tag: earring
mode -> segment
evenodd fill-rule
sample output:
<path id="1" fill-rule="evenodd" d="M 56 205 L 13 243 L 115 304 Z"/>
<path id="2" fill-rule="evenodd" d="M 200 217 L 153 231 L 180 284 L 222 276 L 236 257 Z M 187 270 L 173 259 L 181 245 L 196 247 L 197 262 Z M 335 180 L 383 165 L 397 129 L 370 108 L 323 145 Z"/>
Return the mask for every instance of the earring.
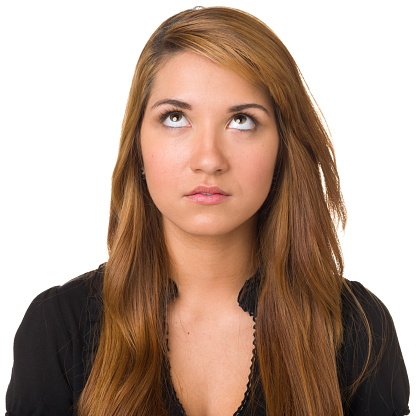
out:
<path id="1" fill-rule="evenodd" d="M 143 178 L 144 180 L 145 178 L 145 169 L 143 168 L 141 168 L 141 174 Z"/>

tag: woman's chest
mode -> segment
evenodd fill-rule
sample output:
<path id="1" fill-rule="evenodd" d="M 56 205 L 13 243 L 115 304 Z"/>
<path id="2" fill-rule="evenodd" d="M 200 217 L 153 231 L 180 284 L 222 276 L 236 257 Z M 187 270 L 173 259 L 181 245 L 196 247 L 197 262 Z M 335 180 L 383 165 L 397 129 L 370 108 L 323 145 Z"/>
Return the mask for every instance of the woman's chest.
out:
<path id="1" fill-rule="evenodd" d="M 242 312 L 220 323 L 210 322 L 189 323 L 173 318 L 169 320 L 168 343 L 169 351 L 170 375 L 174 391 L 180 404 L 187 416 L 233 416 L 244 400 L 248 392 L 248 384 L 251 373 L 255 334 L 253 318 L 247 313 Z"/>

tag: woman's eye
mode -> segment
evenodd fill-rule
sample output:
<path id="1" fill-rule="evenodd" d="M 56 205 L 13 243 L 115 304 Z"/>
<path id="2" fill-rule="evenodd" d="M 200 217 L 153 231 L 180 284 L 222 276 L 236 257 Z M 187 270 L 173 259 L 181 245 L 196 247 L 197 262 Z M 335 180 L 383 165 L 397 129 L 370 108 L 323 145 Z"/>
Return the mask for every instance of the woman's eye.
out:
<path id="1" fill-rule="evenodd" d="M 253 120 L 253 119 L 243 114 L 234 115 L 228 125 L 228 128 L 234 129 L 245 130 L 252 130 L 256 127 L 256 123 Z"/>
<path id="2" fill-rule="evenodd" d="M 163 124 L 169 127 L 174 127 L 172 128 L 179 127 L 185 127 L 189 126 L 189 122 L 183 114 L 179 112 L 170 112 L 163 120 Z"/>

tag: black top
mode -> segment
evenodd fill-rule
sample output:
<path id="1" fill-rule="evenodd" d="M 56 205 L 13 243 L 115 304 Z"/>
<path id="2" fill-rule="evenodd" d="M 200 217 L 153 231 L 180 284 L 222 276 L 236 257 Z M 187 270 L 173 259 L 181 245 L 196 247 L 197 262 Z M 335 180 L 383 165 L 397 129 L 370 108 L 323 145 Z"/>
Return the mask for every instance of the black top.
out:
<path id="1" fill-rule="evenodd" d="M 6 398 L 7 416 L 50 416 L 77 415 L 76 404 L 91 370 L 89 363 L 93 353 L 92 338 L 97 328 L 101 309 L 101 283 L 105 265 L 101 265 L 98 269 L 80 276 L 61 286 L 54 287 L 40 294 L 31 304 L 16 334 L 14 346 L 14 364 L 11 379 Z M 350 282 L 353 293 L 359 300 L 373 329 L 373 343 L 376 353 L 384 346 L 380 364 L 361 384 L 350 402 L 344 402 L 344 414 L 352 416 L 400 416 L 408 414 L 409 382 L 393 322 L 385 306 L 358 282 Z M 368 339 L 358 314 L 349 301 L 348 296 L 343 293 L 344 342 L 338 357 L 338 371 L 341 391 L 348 387 L 363 367 L 367 355 Z M 254 352 L 249 384 L 243 401 L 234 416 L 250 416 L 251 405 L 256 403 L 256 416 L 266 416 L 261 382 L 254 394 L 255 400 L 250 400 L 251 393 L 250 384 L 260 375 Z M 260 277 L 256 274 L 243 285 L 238 298 L 239 305 L 255 318 Z M 185 415 L 169 377 L 166 394 L 171 416 Z M 383 343 L 381 339 L 387 335 L 387 342 Z"/>

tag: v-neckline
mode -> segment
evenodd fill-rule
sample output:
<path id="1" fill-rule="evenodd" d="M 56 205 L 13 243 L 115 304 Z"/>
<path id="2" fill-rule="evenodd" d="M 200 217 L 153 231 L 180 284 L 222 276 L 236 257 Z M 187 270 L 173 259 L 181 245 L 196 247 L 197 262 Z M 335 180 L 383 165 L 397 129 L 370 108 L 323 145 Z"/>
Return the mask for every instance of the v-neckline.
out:
<path id="1" fill-rule="evenodd" d="M 252 391 L 253 383 L 258 376 L 257 361 L 256 336 L 256 327 L 257 305 L 260 287 L 261 271 L 259 267 L 254 274 L 245 282 L 238 295 L 238 305 L 253 318 L 253 345 L 250 369 L 246 390 L 240 405 L 232 416 L 243 416 L 252 395 Z M 188 416 L 180 400 L 174 387 L 171 375 L 171 366 L 168 358 L 166 356 L 167 385 L 169 392 L 169 402 L 173 401 L 174 409 L 169 408 L 169 412 L 170 416 Z M 176 285 L 172 280 L 173 285 L 171 294 L 172 298 L 176 297 L 178 292 Z M 168 341 L 168 332 L 166 335 L 166 344 L 167 350 L 169 350 Z"/>
<path id="2" fill-rule="evenodd" d="M 242 412 L 246 409 L 251 397 L 252 391 L 252 387 L 255 375 L 255 368 L 257 364 L 257 360 L 256 358 L 257 354 L 256 345 L 256 320 L 254 315 L 250 314 L 253 319 L 253 345 L 250 369 L 246 389 L 242 400 L 239 406 L 235 412 L 231 416 L 241 416 L 244 414 Z M 174 409 L 169 408 L 169 414 L 172 416 L 188 416 L 181 402 L 180 401 L 175 388 L 173 382 L 171 375 L 171 368 L 169 360 L 167 360 L 167 377 L 169 393 L 174 404 Z M 168 349 L 168 337 L 166 340 Z M 174 411 L 172 414 L 172 410 Z"/>

